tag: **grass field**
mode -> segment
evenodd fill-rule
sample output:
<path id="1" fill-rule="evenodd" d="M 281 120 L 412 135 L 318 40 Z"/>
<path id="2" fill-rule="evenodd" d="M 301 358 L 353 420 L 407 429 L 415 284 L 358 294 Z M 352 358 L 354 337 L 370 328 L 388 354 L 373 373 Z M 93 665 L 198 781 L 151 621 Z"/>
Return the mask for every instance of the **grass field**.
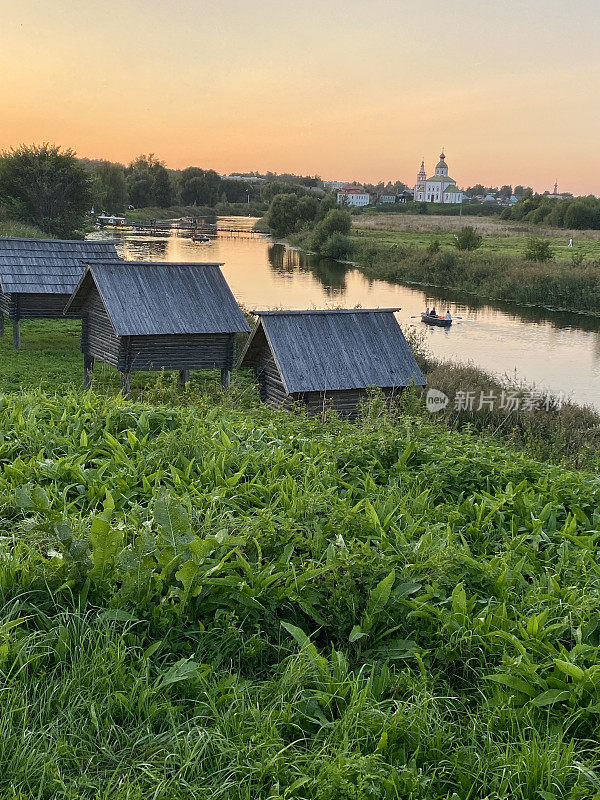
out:
<path id="1" fill-rule="evenodd" d="M 600 659 L 597 541 L 600 534 L 598 477 L 553 468 L 469 435 L 449 433 L 418 420 L 371 417 L 358 425 L 311 422 L 284 412 L 231 410 L 209 398 L 188 407 L 133 402 L 72 391 L 54 396 L 40 391 L 4 394 L 0 401 L 0 671 L 2 686 L 0 796 L 9 800 L 143 800 L 388 800 L 586 800 L 600 797 L 600 752 L 597 745 Z"/>
<path id="2" fill-rule="evenodd" d="M 136 374 L 132 403 L 119 398 L 116 370 L 98 364 L 93 392 L 80 392 L 79 322 L 25 321 L 20 352 L 11 350 L 10 325 L 0 344 L 0 759 L 0 797 L 7 800 L 188 800 L 600 800 L 598 729 L 600 654 L 598 567 L 600 480 L 597 475 L 544 463 L 489 438 L 446 430 L 420 414 L 390 417 L 375 402 L 358 424 L 314 420 L 261 407 L 251 377 L 235 371 L 230 393 L 221 392 L 218 373 L 195 374 L 185 392 L 163 374 Z"/>
<path id="3" fill-rule="evenodd" d="M 523 258 L 529 238 L 536 237 L 548 239 L 557 260 L 570 260 L 574 252 L 589 260 L 600 260 L 600 231 L 573 231 L 545 228 L 538 226 L 506 222 L 495 218 L 455 217 L 439 217 L 423 215 L 407 215 L 381 214 L 376 216 L 360 216 L 352 218 L 355 232 L 363 241 L 404 246 L 408 248 L 424 249 L 434 241 L 438 241 L 443 249 L 455 250 L 453 235 L 465 225 L 473 226 L 483 237 L 482 247 L 475 252 L 483 254 L 493 253 Z M 574 248 L 568 248 L 569 238 L 573 238 Z"/>

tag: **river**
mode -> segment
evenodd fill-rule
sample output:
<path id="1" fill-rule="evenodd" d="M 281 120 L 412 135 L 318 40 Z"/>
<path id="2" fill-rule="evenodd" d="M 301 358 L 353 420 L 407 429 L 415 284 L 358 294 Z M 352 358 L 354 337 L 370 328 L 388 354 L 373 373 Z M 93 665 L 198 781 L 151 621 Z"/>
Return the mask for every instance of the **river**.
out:
<path id="1" fill-rule="evenodd" d="M 333 262 L 319 261 L 285 245 L 271 242 L 268 238 L 243 234 L 222 235 L 208 243 L 195 243 L 184 237 L 151 238 L 124 234 L 116 241 L 119 254 L 128 259 L 189 262 L 224 262 L 223 271 L 239 303 L 247 309 L 352 307 L 400 307 L 397 317 L 400 323 L 423 329 L 430 351 L 439 358 L 473 364 L 500 376 L 510 376 L 543 390 L 563 395 L 580 404 L 590 404 L 600 411 L 600 319 L 584 315 L 557 313 L 510 304 L 488 305 L 466 297 L 369 280 L 358 271 Z M 450 309 L 454 317 L 461 316 L 450 329 L 429 328 L 413 317 L 433 303 L 441 310 Z M 234 218 L 239 227 L 240 218 Z"/>

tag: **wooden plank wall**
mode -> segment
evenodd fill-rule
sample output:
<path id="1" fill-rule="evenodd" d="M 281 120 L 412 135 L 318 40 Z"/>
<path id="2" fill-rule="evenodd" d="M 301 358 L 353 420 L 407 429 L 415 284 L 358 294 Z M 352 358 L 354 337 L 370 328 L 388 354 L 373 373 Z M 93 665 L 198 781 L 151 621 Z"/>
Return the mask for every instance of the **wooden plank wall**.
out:
<path id="1" fill-rule="evenodd" d="M 276 408 L 288 407 L 292 405 L 294 401 L 286 391 L 278 368 L 274 360 L 271 350 L 265 340 L 256 356 L 255 369 L 255 374 L 257 379 L 260 397 L 263 402 L 271 407 Z"/>
<path id="2" fill-rule="evenodd" d="M 83 318 L 81 344 L 82 352 L 116 367 L 118 366 L 120 346 L 120 342 L 111 323 L 102 301 L 97 291 L 92 291 L 88 296 L 82 310 Z"/>
<path id="3" fill-rule="evenodd" d="M 63 311 L 69 299 L 70 294 L 58 294 L 42 293 L 40 294 L 18 294 L 19 317 L 22 319 L 43 318 L 50 319 L 64 318 Z M 81 315 L 70 315 L 74 318 L 78 318 Z"/>
<path id="4" fill-rule="evenodd" d="M 126 367 L 124 371 L 172 369 L 182 370 L 219 368 L 232 370 L 234 364 L 235 352 L 235 334 L 223 333 L 225 334 L 187 334 L 126 337 L 128 341 L 123 343 L 125 350 L 121 355 L 126 355 Z"/>

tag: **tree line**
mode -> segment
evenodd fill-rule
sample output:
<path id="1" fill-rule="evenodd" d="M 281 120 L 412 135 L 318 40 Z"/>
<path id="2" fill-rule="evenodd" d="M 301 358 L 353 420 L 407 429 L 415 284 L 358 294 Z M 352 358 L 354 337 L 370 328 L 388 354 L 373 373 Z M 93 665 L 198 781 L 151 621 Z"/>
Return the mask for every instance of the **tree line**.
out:
<path id="1" fill-rule="evenodd" d="M 126 166 L 105 160 L 79 159 L 73 150 L 45 143 L 41 145 L 20 146 L 0 154 L 0 221 L 13 221 L 33 225 L 47 235 L 67 238 L 83 235 L 91 211 L 118 214 L 133 208 L 150 208 L 166 209 L 180 205 L 214 209 L 220 203 L 237 204 L 254 202 L 254 210 L 264 211 L 275 195 L 287 192 L 299 197 L 313 197 L 320 179 L 316 177 L 269 174 L 261 183 L 252 181 L 224 179 L 216 171 L 192 166 L 182 170 L 172 170 L 152 154 L 139 156 Z"/>
<path id="2" fill-rule="evenodd" d="M 581 230 L 588 229 L 600 230 L 600 200 L 592 195 L 584 197 L 571 197 L 563 199 L 556 199 L 528 191 L 514 206 L 504 209 L 501 215 L 503 219 L 528 222 L 555 227 Z"/>

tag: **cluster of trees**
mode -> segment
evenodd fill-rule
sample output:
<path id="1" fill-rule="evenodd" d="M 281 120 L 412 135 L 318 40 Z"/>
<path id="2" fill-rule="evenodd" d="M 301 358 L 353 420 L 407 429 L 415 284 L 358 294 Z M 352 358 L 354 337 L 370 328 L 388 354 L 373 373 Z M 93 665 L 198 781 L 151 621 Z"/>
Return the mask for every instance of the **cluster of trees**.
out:
<path id="1" fill-rule="evenodd" d="M 48 144 L 16 147 L 0 155 L 0 217 L 36 226 L 48 235 L 70 237 L 83 234 L 87 216 L 92 208 L 97 212 L 121 213 L 130 208 L 167 208 L 179 205 L 215 208 L 220 203 L 234 204 L 255 201 L 254 210 L 262 212 L 276 195 L 287 192 L 300 202 L 299 216 L 314 223 L 319 196 L 325 194 L 317 185 L 322 182 L 317 177 L 267 174 L 262 182 L 224 179 L 215 171 L 192 167 L 181 170 L 170 170 L 152 154 L 139 156 L 127 165 L 101 160 L 78 159 L 75 151 Z"/>
<path id="2" fill-rule="evenodd" d="M 354 250 L 354 244 L 350 236 L 352 220 L 350 213 L 346 210 L 339 208 L 334 195 L 326 195 L 321 199 L 311 195 L 300 195 L 290 192 L 275 195 L 272 199 L 266 217 L 270 229 L 276 236 L 288 236 L 292 234 L 304 234 L 304 240 L 309 248 L 323 257 L 341 259 L 348 258 Z"/>
<path id="3" fill-rule="evenodd" d="M 7 218 L 34 225 L 50 236 L 69 238 L 82 232 L 86 215 L 89 211 L 92 198 L 92 191 L 88 173 L 71 149 L 64 150 L 54 145 L 44 144 L 38 146 L 14 148 L 0 155 L 0 209 Z"/>
<path id="4" fill-rule="evenodd" d="M 84 161 L 92 182 L 94 207 L 114 213 L 124 211 L 130 206 L 137 208 L 151 207 L 168 208 L 178 204 L 215 207 L 219 202 L 238 203 L 246 202 L 250 199 L 259 199 L 259 190 L 253 182 L 225 180 L 214 170 L 207 170 L 197 167 L 189 167 L 183 170 L 170 170 L 152 154 L 146 155 L 141 154 L 127 166 L 107 161 Z"/>
<path id="5" fill-rule="evenodd" d="M 514 188 L 510 185 L 503 185 L 501 188 L 481 185 L 483 184 L 478 184 L 467 188 L 464 193 L 466 196 L 471 198 L 479 196 L 484 196 L 488 194 L 492 194 L 501 198 L 509 199 L 512 195 L 519 198 L 528 192 L 532 192 L 531 187 L 525 187 L 522 185 L 516 185 Z"/>
<path id="6" fill-rule="evenodd" d="M 512 207 L 506 208 L 502 213 L 502 218 L 564 228 L 579 229 L 600 229 L 600 200 L 593 196 L 575 198 L 557 199 L 550 198 L 546 195 L 534 194 L 530 190 Z"/>

